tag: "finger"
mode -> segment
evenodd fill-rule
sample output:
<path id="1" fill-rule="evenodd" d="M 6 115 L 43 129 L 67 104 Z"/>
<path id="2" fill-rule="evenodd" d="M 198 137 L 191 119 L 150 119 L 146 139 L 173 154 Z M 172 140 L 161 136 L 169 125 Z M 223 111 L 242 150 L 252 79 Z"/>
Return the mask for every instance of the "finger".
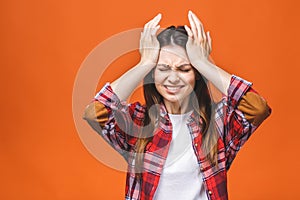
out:
<path id="1" fill-rule="evenodd" d="M 204 42 L 205 40 L 205 43 L 207 38 L 202 24 L 200 24 L 200 31 L 199 31 L 201 36 L 203 40 Z"/>
<path id="2" fill-rule="evenodd" d="M 193 34 L 190 28 L 186 25 L 184 27 L 187 32 L 188 35 L 191 39 L 193 36 Z"/>
<path id="3" fill-rule="evenodd" d="M 140 45 L 141 43 L 141 42 L 144 38 L 144 34 L 145 33 L 141 32 L 140 37 Z"/>
<path id="4" fill-rule="evenodd" d="M 153 29 L 154 28 L 157 26 L 161 19 L 161 15 L 159 12 L 159 14 L 155 16 L 152 20 L 147 23 L 144 28 L 145 35 L 148 36 L 152 35 Z"/>
<path id="5" fill-rule="evenodd" d="M 191 11 L 191 17 L 196 27 L 197 31 L 197 35 L 200 40 L 201 43 L 204 40 L 206 40 L 206 38 L 203 26 L 201 22 L 195 14 Z"/>
<path id="6" fill-rule="evenodd" d="M 157 25 L 161 18 L 161 13 L 158 14 L 151 20 L 147 23 L 145 24 L 145 28 L 153 27 L 153 26 Z"/>
<path id="7" fill-rule="evenodd" d="M 141 54 L 141 49 L 142 49 L 144 45 L 143 44 L 143 40 L 144 36 L 143 32 L 141 32 L 139 44 L 139 51 Z"/>
<path id="8" fill-rule="evenodd" d="M 200 23 L 200 32 L 202 37 L 205 42 L 207 41 L 206 32 L 205 34 L 204 28 L 202 23 Z"/>
<path id="9" fill-rule="evenodd" d="M 209 30 L 207 33 L 209 47 L 210 49 L 211 52 L 212 50 L 212 42 Z"/>
<path id="10" fill-rule="evenodd" d="M 151 32 L 152 37 L 153 36 L 156 36 L 156 34 L 160 27 L 160 25 L 158 25 L 154 28 L 153 29 Z"/>
<path id="11" fill-rule="evenodd" d="M 162 17 L 162 14 L 160 13 L 153 19 L 153 23 L 150 25 L 155 26 L 160 22 L 160 21 Z"/>
<path id="12" fill-rule="evenodd" d="M 188 16 L 191 28 L 192 33 L 195 40 L 198 40 L 198 36 L 195 24 L 193 20 L 191 14 L 192 16 L 191 11 L 189 11 Z"/>
<path id="13" fill-rule="evenodd" d="M 194 37 L 196 36 L 198 42 L 198 39 L 201 41 L 203 37 L 202 37 L 200 29 L 199 24 L 196 23 L 198 22 L 194 19 L 194 15 L 192 11 L 189 11 L 190 15 L 190 18 L 192 22 L 194 25 L 194 29 L 195 29 L 194 33 Z"/>
<path id="14" fill-rule="evenodd" d="M 158 25 L 161 19 L 161 14 L 159 13 L 154 19 L 150 25 L 149 23 L 148 32 L 149 32 L 148 35 L 153 37 L 152 38 L 152 39 L 156 39 L 156 34 L 160 27 L 160 25 Z"/>

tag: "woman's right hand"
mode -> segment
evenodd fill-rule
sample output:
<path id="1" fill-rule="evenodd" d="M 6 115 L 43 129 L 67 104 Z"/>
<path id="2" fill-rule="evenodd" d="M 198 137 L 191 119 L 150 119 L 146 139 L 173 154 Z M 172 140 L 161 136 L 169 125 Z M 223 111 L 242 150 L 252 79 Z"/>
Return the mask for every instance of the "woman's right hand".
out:
<path id="1" fill-rule="evenodd" d="M 154 67 L 156 66 L 159 54 L 160 48 L 159 42 L 158 42 L 156 34 L 158 30 L 160 27 L 159 23 L 161 19 L 161 15 L 159 12 L 159 14 L 154 17 L 154 18 L 144 25 L 144 28 L 142 33 L 141 34 L 139 51 L 141 55 L 141 63 L 153 66 Z"/>

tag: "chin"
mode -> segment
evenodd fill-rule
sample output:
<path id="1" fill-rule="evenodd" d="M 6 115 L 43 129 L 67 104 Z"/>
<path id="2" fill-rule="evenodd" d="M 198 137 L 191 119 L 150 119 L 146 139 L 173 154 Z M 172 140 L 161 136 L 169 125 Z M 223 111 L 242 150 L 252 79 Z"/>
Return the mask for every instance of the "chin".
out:
<path id="1" fill-rule="evenodd" d="M 168 93 L 167 95 L 163 95 L 164 100 L 165 100 L 171 103 L 176 103 L 180 102 L 185 98 L 179 97 L 181 96 L 177 96 L 173 95 L 175 96 L 170 96 Z"/>

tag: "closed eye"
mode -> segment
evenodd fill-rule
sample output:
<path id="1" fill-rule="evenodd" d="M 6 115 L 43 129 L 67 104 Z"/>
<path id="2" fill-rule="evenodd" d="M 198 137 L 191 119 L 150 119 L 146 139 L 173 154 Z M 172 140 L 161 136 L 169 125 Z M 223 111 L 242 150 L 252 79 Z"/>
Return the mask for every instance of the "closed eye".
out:
<path id="1" fill-rule="evenodd" d="M 177 67 L 174 67 L 175 69 L 175 71 L 186 72 L 190 72 L 188 71 L 192 70 L 192 68 L 190 64 L 183 64 Z M 173 68 L 172 66 L 165 64 L 157 64 L 157 69 L 160 71 L 167 71 L 172 69 Z"/>
<path id="2" fill-rule="evenodd" d="M 180 69 L 181 72 L 188 72 L 192 69 Z"/>
<path id="3" fill-rule="evenodd" d="M 171 69 L 171 66 L 170 66 L 166 64 L 157 64 L 157 69 L 160 71 L 167 71 Z"/>
<path id="4" fill-rule="evenodd" d="M 190 64 L 184 64 L 179 66 L 178 65 L 178 69 L 182 72 L 190 72 L 188 71 L 192 70 L 192 68 Z"/>

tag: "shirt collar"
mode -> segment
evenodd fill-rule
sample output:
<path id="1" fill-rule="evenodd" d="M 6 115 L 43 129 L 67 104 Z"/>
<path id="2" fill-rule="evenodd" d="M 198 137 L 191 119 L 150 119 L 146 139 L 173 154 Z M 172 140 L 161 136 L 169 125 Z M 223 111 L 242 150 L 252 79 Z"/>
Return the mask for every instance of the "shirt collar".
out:
<path id="1" fill-rule="evenodd" d="M 191 115 L 188 118 L 188 123 L 192 123 L 194 121 L 199 121 L 200 125 L 204 124 L 203 123 L 203 122 L 202 118 L 196 113 L 198 112 L 193 111 Z M 162 104 L 161 102 L 160 107 L 160 116 L 163 118 L 169 119 L 168 113 L 166 108 L 163 102 Z"/>
<path id="2" fill-rule="evenodd" d="M 167 117 L 168 117 L 168 113 L 166 108 L 163 102 L 162 104 L 161 102 L 160 107 L 160 116 L 164 118 Z"/>

